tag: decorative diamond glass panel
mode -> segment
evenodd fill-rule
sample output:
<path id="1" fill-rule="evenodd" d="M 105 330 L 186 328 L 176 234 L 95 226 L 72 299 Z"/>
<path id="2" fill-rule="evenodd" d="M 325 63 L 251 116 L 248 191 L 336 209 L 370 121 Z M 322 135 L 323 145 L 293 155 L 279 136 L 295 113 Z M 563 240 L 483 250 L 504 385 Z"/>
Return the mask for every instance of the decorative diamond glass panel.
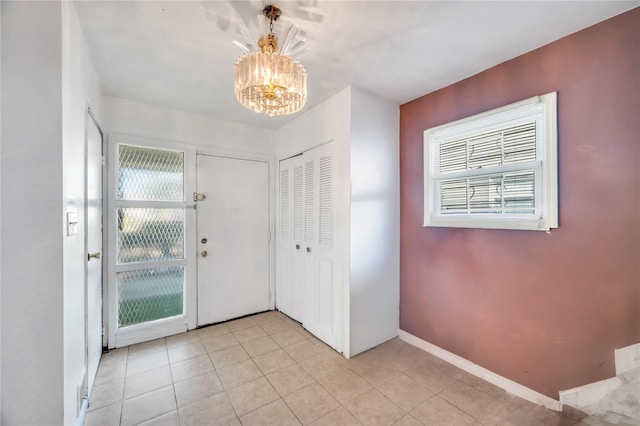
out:
<path id="1" fill-rule="evenodd" d="M 118 184 L 116 198 L 120 200 L 163 201 L 184 201 L 184 152 L 146 148 L 120 144 L 118 148 Z"/>
<path id="2" fill-rule="evenodd" d="M 123 327 L 183 314 L 183 297 L 184 275 L 183 267 L 169 267 L 165 268 L 146 269 L 124 272 L 118 272 L 116 276 L 118 289 L 118 327 Z"/>
<path id="3" fill-rule="evenodd" d="M 184 228 L 185 214 L 184 209 L 129 208 L 118 208 L 118 264 L 137 262 L 170 260 L 184 258 Z"/>
<path id="4" fill-rule="evenodd" d="M 183 304 L 186 260 L 185 255 L 185 232 L 186 216 L 184 204 L 185 200 L 185 151 L 116 144 L 116 163 L 117 189 L 114 202 L 116 221 L 113 228 L 116 236 L 117 260 L 115 270 L 118 327 L 126 327 L 177 316 L 184 314 Z"/>

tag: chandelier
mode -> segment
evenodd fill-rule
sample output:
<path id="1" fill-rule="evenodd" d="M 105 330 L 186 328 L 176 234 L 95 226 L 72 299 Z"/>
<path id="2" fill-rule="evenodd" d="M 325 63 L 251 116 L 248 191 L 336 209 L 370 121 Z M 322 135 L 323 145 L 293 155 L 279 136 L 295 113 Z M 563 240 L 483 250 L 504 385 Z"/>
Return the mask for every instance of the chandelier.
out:
<path id="1" fill-rule="evenodd" d="M 250 36 L 246 27 L 242 23 L 239 28 L 243 36 L 247 39 L 248 43 L 233 41 L 245 54 L 235 62 L 235 94 L 239 102 L 245 107 L 253 111 L 271 116 L 292 114 L 300 110 L 305 104 L 307 97 L 307 76 L 305 68 L 294 58 L 306 50 L 303 40 L 296 40 L 299 30 L 297 26 L 289 24 L 281 34 L 274 33 L 273 23 L 281 16 L 281 10 L 273 5 L 266 5 L 261 13 L 269 19 L 269 32 L 261 36 L 257 42 Z M 280 43 L 279 35 L 283 38 Z"/>

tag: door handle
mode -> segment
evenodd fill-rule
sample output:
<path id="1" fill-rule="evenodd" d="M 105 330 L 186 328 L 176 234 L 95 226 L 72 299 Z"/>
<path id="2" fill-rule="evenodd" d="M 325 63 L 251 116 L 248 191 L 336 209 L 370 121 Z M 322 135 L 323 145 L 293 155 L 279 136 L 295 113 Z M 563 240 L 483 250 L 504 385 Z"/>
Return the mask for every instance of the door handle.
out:
<path id="1" fill-rule="evenodd" d="M 208 252 L 206 250 L 204 251 L 203 251 L 200 253 L 202 257 L 206 257 L 208 256 Z"/>
<path id="2" fill-rule="evenodd" d="M 311 248 L 310 247 L 306 247 L 306 252 L 309 253 L 311 252 Z"/>
<path id="3" fill-rule="evenodd" d="M 300 249 L 300 245 L 298 244 L 297 243 L 295 247 L 297 251 L 298 250 Z"/>
<path id="4" fill-rule="evenodd" d="M 101 252 L 96 252 L 94 253 L 88 253 L 88 261 L 90 261 L 92 259 L 101 259 Z"/>

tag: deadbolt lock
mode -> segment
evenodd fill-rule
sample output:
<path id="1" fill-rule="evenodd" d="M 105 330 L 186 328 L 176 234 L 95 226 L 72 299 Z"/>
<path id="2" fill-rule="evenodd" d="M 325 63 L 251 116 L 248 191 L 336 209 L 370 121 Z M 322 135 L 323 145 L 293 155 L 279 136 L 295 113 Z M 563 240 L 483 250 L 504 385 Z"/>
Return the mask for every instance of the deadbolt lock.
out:
<path id="1" fill-rule="evenodd" d="M 208 242 L 207 238 L 202 238 L 201 241 L 202 244 L 206 244 Z"/>

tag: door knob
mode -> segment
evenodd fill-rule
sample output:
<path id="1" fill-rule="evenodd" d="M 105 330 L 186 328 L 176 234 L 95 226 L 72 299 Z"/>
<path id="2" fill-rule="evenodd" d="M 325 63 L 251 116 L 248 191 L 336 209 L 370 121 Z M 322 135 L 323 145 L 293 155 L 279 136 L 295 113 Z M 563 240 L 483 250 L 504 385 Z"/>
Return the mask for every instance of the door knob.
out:
<path id="1" fill-rule="evenodd" d="M 202 238 L 201 241 L 202 244 L 206 244 L 208 240 L 206 239 L 208 238 Z"/>
<path id="2" fill-rule="evenodd" d="M 96 252 L 94 253 L 89 253 L 88 256 L 88 261 L 90 261 L 92 259 L 101 259 L 101 254 L 100 252 Z"/>
<path id="3" fill-rule="evenodd" d="M 311 248 L 309 247 L 307 247 L 306 250 L 307 253 L 310 253 L 311 252 Z"/>
<path id="4" fill-rule="evenodd" d="M 207 257 L 208 253 L 206 250 L 204 251 L 202 251 L 201 254 L 202 257 Z"/>
<path id="5" fill-rule="evenodd" d="M 296 244 L 295 248 L 296 246 L 296 250 L 299 250 L 300 249 L 300 245 L 298 244 Z"/>

